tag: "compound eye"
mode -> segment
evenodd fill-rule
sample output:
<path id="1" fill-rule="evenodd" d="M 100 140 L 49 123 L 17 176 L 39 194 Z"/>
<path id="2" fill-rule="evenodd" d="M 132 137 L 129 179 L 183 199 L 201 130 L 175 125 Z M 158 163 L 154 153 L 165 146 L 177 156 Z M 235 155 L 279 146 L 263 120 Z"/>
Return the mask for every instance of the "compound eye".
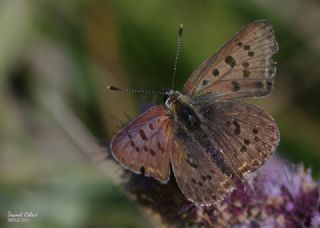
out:
<path id="1" fill-rule="evenodd" d="M 165 94 L 163 97 L 163 102 L 166 103 L 166 102 L 169 97 L 169 95 Z"/>

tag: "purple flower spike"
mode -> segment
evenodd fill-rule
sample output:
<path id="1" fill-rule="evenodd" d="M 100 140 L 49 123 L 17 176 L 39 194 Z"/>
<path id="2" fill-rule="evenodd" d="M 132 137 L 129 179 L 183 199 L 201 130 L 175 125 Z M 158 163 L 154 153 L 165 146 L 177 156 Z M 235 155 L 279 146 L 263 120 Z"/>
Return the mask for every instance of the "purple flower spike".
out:
<path id="1" fill-rule="evenodd" d="M 290 170 L 280 159 L 274 157 L 265 165 L 249 183 L 241 183 L 233 193 L 217 206 L 207 213 L 217 214 L 216 211 L 220 213 L 214 221 L 213 225 L 236 225 L 240 227 L 307 227 L 316 226 L 319 220 L 319 189 L 319 185 L 312 179 L 311 170 L 307 170 L 301 165 Z M 228 216 L 224 215 L 228 212 Z M 224 217 L 228 217 L 227 221 Z"/>
<path id="2" fill-rule="evenodd" d="M 320 227 L 320 214 L 318 211 L 313 217 L 311 223 L 313 228 L 317 228 Z"/>
<path id="3" fill-rule="evenodd" d="M 313 180 L 310 169 L 306 169 L 301 165 L 294 167 L 287 164 L 282 160 L 276 157 L 272 157 L 261 169 L 257 171 L 255 176 L 248 177 L 248 182 L 238 183 L 237 188 L 226 198 L 217 205 L 200 208 L 195 207 L 192 203 L 188 202 L 181 193 L 173 177 L 167 185 L 161 185 L 151 179 L 133 176 L 126 185 L 128 191 L 136 195 L 138 202 L 148 207 L 161 214 L 163 219 L 167 224 L 182 227 L 190 225 L 209 227 L 237 227 L 241 228 L 250 227 L 320 227 L 320 184 Z"/>

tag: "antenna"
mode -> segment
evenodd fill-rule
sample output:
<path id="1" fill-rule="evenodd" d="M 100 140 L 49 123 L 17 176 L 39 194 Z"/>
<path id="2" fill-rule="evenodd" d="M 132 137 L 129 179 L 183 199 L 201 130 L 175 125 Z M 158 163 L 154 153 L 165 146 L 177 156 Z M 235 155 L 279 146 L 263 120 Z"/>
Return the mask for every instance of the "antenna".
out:
<path id="1" fill-rule="evenodd" d="M 164 95 L 168 93 L 168 91 L 158 91 L 152 90 L 136 89 L 132 89 L 120 88 L 112 86 L 108 86 L 107 88 L 111 90 L 122 92 L 131 93 L 139 93 L 156 94 L 160 94 Z"/>
<path id="2" fill-rule="evenodd" d="M 181 46 L 181 42 L 183 29 L 183 25 L 181 24 L 178 31 L 178 41 L 176 54 L 174 66 L 173 72 L 172 85 L 172 89 L 174 89 L 175 79 L 176 71 L 179 55 L 180 48 Z"/>

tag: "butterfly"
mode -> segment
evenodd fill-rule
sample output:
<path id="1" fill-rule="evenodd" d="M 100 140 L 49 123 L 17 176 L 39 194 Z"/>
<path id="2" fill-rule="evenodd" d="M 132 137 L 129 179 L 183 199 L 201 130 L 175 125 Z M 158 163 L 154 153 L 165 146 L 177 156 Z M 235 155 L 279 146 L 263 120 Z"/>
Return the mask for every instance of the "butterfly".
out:
<path id="1" fill-rule="evenodd" d="M 237 100 L 241 98 L 261 97 L 270 94 L 273 86 L 276 69 L 276 64 L 271 57 L 279 50 L 272 26 L 266 20 L 257 20 L 246 26 L 235 35 L 220 49 L 206 60 L 193 72 L 184 85 L 182 92 L 171 90 L 165 91 L 166 99 L 164 104 L 152 107 L 143 113 L 121 130 L 113 138 L 110 146 L 113 157 L 125 168 L 135 173 L 151 177 L 163 183 L 167 183 L 170 176 L 170 165 L 179 188 L 186 198 L 198 206 L 210 205 L 215 204 L 222 200 L 235 188 L 237 181 L 245 181 L 248 174 L 253 172 L 262 165 L 272 156 L 279 142 L 280 136 L 276 123 L 270 115 L 256 106 Z"/>

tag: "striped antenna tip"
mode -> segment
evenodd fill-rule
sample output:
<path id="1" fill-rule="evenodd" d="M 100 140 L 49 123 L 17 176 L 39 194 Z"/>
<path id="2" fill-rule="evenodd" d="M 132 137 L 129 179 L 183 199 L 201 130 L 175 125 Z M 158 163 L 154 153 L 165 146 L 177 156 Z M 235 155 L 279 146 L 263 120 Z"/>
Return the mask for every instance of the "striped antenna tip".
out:
<path id="1" fill-rule="evenodd" d="M 115 91 L 120 90 L 119 88 L 112 86 L 107 86 L 108 89 L 113 90 L 117 90 Z"/>

